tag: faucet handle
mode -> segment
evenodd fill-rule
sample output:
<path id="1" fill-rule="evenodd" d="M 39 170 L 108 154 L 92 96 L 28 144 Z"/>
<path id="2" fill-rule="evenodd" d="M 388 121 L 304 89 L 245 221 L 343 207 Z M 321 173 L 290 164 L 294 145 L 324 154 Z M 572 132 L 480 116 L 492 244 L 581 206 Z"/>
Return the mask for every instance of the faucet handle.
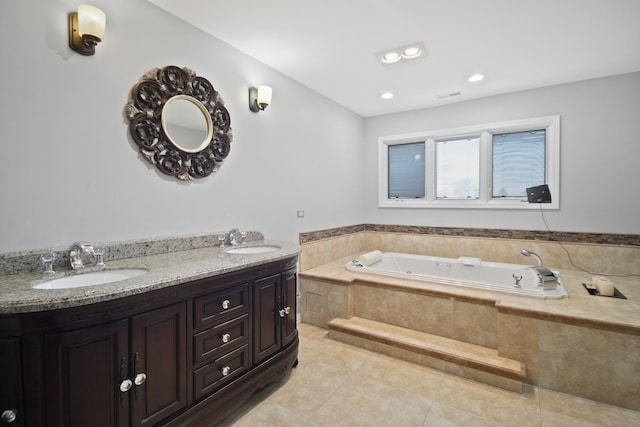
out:
<path id="1" fill-rule="evenodd" d="M 42 261 L 44 268 L 43 274 L 55 274 L 55 271 L 53 269 L 53 263 L 56 257 L 54 253 L 53 252 L 49 252 L 40 256 L 40 260 Z"/>
<path id="2" fill-rule="evenodd" d="M 95 246 L 93 250 L 93 254 L 95 257 L 95 266 L 100 267 L 105 267 L 104 256 L 106 252 L 106 248 L 103 246 Z"/>

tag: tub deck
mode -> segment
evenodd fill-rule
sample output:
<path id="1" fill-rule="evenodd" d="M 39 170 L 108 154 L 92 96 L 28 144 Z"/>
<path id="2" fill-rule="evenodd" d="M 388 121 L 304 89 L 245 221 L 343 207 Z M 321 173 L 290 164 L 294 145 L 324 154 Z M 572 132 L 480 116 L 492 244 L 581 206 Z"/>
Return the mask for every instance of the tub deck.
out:
<path id="1" fill-rule="evenodd" d="M 640 336 L 640 277 L 611 278 L 617 288 L 627 299 L 591 296 L 582 284 L 591 282 L 591 275 L 580 271 L 572 270 L 559 270 L 564 284 L 569 294 L 569 298 L 558 300 L 539 300 L 481 290 L 452 288 L 445 285 L 352 272 L 345 269 L 345 264 L 360 254 L 355 254 L 299 273 L 301 279 L 320 280 L 346 286 L 365 283 L 372 284 L 380 288 L 393 289 L 445 298 L 452 298 L 473 303 L 494 305 L 501 312 L 534 318 Z"/>
<path id="2" fill-rule="evenodd" d="M 570 297 L 558 300 L 541 300 L 481 290 L 452 288 L 445 285 L 352 272 L 345 269 L 345 264 L 360 254 L 355 254 L 299 273 L 301 295 L 300 308 L 303 321 L 330 329 L 330 336 L 460 375 L 467 365 L 451 367 L 451 355 L 470 344 L 496 352 L 496 359 L 505 358 L 523 364 L 526 383 L 635 410 L 640 410 L 640 324 L 640 277 L 612 278 L 616 287 L 627 299 L 591 296 L 581 283 L 591 281 L 591 275 L 578 271 L 559 269 Z M 453 343 L 451 352 L 442 351 L 442 357 L 434 352 L 430 337 L 444 337 Z M 425 343 L 406 344 L 417 336 L 425 336 Z M 393 335 L 398 337 L 395 345 Z M 441 360 L 432 360 L 434 355 Z"/>

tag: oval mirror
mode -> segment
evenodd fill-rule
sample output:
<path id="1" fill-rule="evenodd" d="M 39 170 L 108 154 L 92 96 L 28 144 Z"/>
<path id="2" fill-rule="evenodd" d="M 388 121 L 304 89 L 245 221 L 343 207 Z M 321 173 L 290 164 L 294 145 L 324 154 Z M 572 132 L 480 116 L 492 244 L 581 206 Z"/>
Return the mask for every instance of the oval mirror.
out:
<path id="1" fill-rule="evenodd" d="M 210 115 L 204 105 L 196 99 L 187 95 L 176 95 L 169 99 L 165 104 L 162 110 L 162 127 L 167 137 L 173 145 L 182 150 L 189 153 L 195 153 L 203 150 L 210 143 L 213 133 L 213 123 Z"/>

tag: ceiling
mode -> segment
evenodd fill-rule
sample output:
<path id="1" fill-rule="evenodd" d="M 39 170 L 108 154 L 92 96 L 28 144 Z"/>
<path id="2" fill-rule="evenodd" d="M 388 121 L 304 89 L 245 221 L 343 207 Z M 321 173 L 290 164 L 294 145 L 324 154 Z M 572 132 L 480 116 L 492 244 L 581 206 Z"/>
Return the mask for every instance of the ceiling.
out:
<path id="1" fill-rule="evenodd" d="M 147 0 L 152 3 L 360 115 L 366 117 L 436 106 L 504 93 L 636 71 L 640 71 L 640 0 L 231 0 Z M 377 61 L 376 53 L 416 42 L 423 42 L 428 55 L 424 58 L 387 65 Z M 466 78 L 475 73 L 486 74 L 486 79 L 476 83 L 469 83 Z M 380 96 L 385 90 L 395 93 L 391 100 L 383 100 Z M 461 94 L 449 97 L 445 95 L 456 92 Z M 270 84 L 260 81 L 251 84 Z"/>

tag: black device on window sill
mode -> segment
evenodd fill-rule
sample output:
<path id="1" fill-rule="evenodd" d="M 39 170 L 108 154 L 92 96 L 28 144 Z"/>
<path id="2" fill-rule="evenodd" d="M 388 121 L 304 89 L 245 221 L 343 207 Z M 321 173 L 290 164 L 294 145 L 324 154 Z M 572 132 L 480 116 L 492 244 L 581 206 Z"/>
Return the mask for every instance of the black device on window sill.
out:
<path id="1" fill-rule="evenodd" d="M 527 198 L 529 203 L 551 203 L 551 195 L 547 184 L 543 184 L 543 185 L 526 188 Z"/>

